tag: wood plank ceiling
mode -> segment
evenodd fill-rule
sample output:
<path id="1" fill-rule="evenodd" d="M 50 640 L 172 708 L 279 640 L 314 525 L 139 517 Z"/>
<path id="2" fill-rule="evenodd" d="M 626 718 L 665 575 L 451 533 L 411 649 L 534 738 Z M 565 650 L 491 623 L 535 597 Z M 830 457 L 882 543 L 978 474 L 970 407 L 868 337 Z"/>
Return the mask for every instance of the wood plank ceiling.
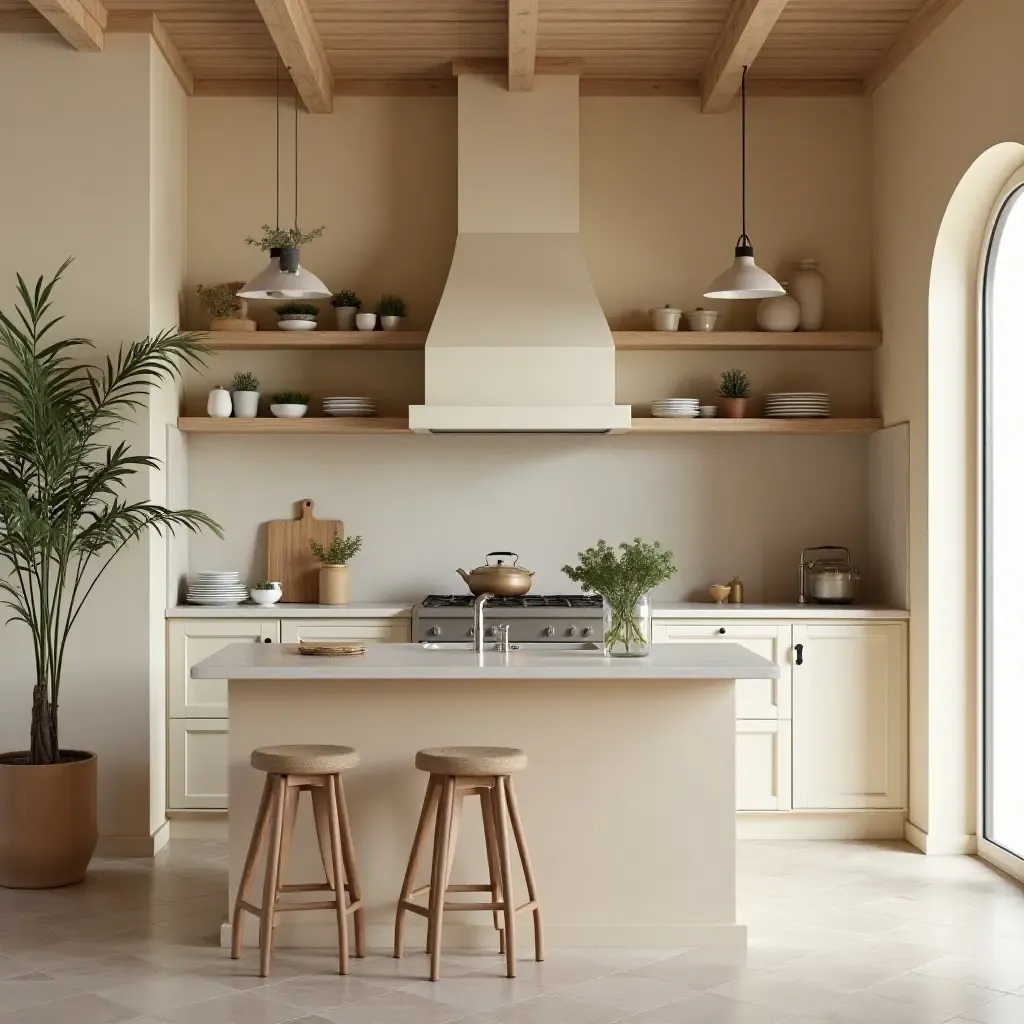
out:
<path id="1" fill-rule="evenodd" d="M 708 113 L 727 108 L 737 92 L 742 65 L 748 62 L 751 92 L 778 95 L 857 95 L 876 87 L 960 0 L 0 0 L 0 31 L 59 31 L 76 49 L 102 49 L 104 31 L 151 31 L 188 90 L 201 94 L 243 95 L 270 92 L 282 58 L 309 110 L 329 111 L 332 93 L 453 94 L 452 63 L 500 69 L 513 89 L 529 89 L 535 72 L 579 69 L 583 94 L 668 94 L 700 96 Z"/>

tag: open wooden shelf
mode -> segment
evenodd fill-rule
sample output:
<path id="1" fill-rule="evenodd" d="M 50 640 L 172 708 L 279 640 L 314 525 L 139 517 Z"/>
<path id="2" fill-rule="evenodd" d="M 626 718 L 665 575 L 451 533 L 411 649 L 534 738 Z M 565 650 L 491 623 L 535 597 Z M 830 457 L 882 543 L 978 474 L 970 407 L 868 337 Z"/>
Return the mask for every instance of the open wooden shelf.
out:
<path id="1" fill-rule="evenodd" d="M 756 418 L 738 419 L 709 418 L 705 419 L 633 418 L 631 432 L 638 434 L 752 434 L 757 433 L 783 435 L 850 435 L 872 433 L 882 428 L 882 420 L 873 418 L 849 419 L 834 418 L 793 420 Z M 403 418 L 351 418 L 305 417 L 297 419 L 282 419 L 271 417 L 248 419 L 197 417 L 180 417 L 177 426 L 183 432 L 201 434 L 258 435 L 302 435 L 409 434 L 408 421 Z"/>
<path id="2" fill-rule="evenodd" d="M 880 332 L 799 332 L 787 333 L 754 331 L 736 332 L 697 332 L 613 331 L 616 350 L 627 351 L 749 350 L 779 351 L 788 350 L 817 351 L 871 350 L 880 347 L 882 339 Z M 348 331 L 322 331 L 294 332 L 269 330 L 265 331 L 209 332 L 204 343 L 214 351 L 332 350 L 395 351 L 424 349 L 427 331 Z"/>

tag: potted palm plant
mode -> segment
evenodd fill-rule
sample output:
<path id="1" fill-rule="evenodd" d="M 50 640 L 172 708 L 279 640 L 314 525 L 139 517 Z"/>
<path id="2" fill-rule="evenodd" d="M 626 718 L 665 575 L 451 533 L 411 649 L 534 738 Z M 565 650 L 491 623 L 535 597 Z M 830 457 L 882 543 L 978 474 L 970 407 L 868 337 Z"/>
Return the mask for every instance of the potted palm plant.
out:
<path id="1" fill-rule="evenodd" d="M 168 331 L 122 347 L 116 355 L 95 365 L 76 359 L 93 346 L 81 338 L 53 341 L 46 337 L 61 318 L 50 318 L 51 296 L 70 260 L 46 283 L 40 277 L 32 288 L 18 275 L 19 303 L 12 317 L 0 312 L 0 495 L 0 601 L 10 612 L 9 621 L 25 625 L 33 638 L 34 669 L 29 749 L 0 753 L 0 886 L 37 889 L 70 884 L 83 878 L 97 842 L 96 801 L 97 754 L 60 747 L 58 711 L 68 638 L 97 581 L 122 549 L 148 532 L 210 529 L 220 535 L 218 524 L 200 511 L 170 509 L 124 496 L 136 475 L 160 468 L 155 458 L 131 454 L 127 442 L 115 439 L 146 401 L 151 387 L 176 376 L 181 366 L 201 367 L 203 348 L 197 336 Z"/>

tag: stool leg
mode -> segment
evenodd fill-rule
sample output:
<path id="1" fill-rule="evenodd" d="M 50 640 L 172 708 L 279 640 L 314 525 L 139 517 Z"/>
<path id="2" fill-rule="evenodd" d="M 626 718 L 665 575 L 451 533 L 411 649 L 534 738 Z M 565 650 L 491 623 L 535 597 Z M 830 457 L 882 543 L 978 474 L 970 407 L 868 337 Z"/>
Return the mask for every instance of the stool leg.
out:
<path id="1" fill-rule="evenodd" d="M 327 786 L 311 788 L 314 821 L 321 861 L 324 869 L 326 881 L 329 885 L 335 886 L 330 840 L 330 800 Z"/>
<path id="2" fill-rule="evenodd" d="M 504 784 L 510 818 L 515 839 L 523 869 L 529 900 L 534 903 L 533 915 L 535 942 L 535 960 L 544 961 L 544 942 L 539 901 L 531 862 L 526 843 L 511 777 L 504 778 Z"/>
<path id="3" fill-rule="evenodd" d="M 270 961 L 272 950 L 275 909 L 278 895 L 280 855 L 283 833 L 286 787 L 285 777 L 274 774 L 273 781 L 272 813 L 263 898 L 260 916 L 260 977 L 267 977 L 269 973 Z"/>
<path id="4" fill-rule="evenodd" d="M 242 918 L 243 910 L 240 904 L 245 901 L 261 843 L 266 832 L 268 815 L 273 787 L 271 778 L 268 774 L 265 781 L 249 847 L 244 864 L 233 910 L 232 925 L 231 959 L 237 959 L 241 956 L 242 940 Z"/>
<path id="5" fill-rule="evenodd" d="M 354 845 L 341 775 L 337 774 L 332 778 L 339 808 L 342 852 L 347 887 L 352 904 L 361 903 L 362 895 L 358 874 Z M 365 929 L 364 912 L 361 906 L 353 911 L 355 938 L 355 955 L 359 958 L 365 957 Z M 339 887 L 339 899 L 344 900 L 345 886 Z"/>
<path id="6" fill-rule="evenodd" d="M 298 809 L 298 804 L 301 792 L 300 788 L 288 786 L 287 781 L 284 794 L 282 840 L 278 872 L 279 884 L 278 889 L 286 883 L 286 877 L 291 853 L 291 849 Z"/>
<path id="7" fill-rule="evenodd" d="M 494 816 L 491 789 L 483 789 L 480 794 L 481 810 L 492 902 L 497 903 L 501 901 L 501 886 L 499 862 L 495 833 Z M 503 927 L 503 919 L 495 909 L 492 916 L 494 927 L 499 933 L 499 953 L 505 953 L 505 939 Z"/>
<path id="8" fill-rule="evenodd" d="M 431 883 L 429 896 L 428 939 L 430 954 L 430 981 L 439 980 L 443 910 L 448 869 L 447 865 L 455 789 L 455 777 L 445 777 L 437 813 Z"/>
<path id="9" fill-rule="evenodd" d="M 409 898 L 414 885 L 417 867 L 425 841 L 430 818 L 436 813 L 441 787 L 436 776 L 431 775 L 428 780 L 420 815 L 414 837 L 409 860 L 398 903 L 396 914 L 395 941 L 394 954 L 395 958 L 402 958 L 404 951 L 404 927 L 406 911 L 403 905 Z"/>
<path id="10" fill-rule="evenodd" d="M 348 926 L 345 902 L 345 888 L 339 806 L 335 789 L 331 784 L 328 788 L 330 833 L 331 839 L 331 851 L 335 885 L 339 948 L 339 975 L 347 975 L 349 963 L 349 947 Z"/>
<path id="11" fill-rule="evenodd" d="M 496 800 L 495 823 L 503 895 L 505 931 L 507 976 L 513 979 L 516 975 L 515 910 L 507 829 L 506 823 L 507 813 L 505 794 L 502 777 L 496 777 L 493 792 Z"/>

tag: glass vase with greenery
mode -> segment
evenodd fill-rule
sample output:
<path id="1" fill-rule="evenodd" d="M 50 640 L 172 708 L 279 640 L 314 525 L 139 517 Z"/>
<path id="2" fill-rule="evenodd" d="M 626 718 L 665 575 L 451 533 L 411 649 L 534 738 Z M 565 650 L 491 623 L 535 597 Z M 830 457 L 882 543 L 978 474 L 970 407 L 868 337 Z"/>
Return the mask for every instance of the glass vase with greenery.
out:
<path id="1" fill-rule="evenodd" d="M 650 654 L 651 640 L 650 590 L 670 579 L 676 571 L 672 552 L 662 548 L 659 542 L 647 543 L 638 537 L 631 543 L 624 542 L 615 547 L 600 539 L 596 546 L 579 553 L 579 565 L 563 565 L 563 572 L 585 592 L 596 592 L 602 596 L 604 603 L 604 641 L 605 653 L 612 656 L 638 657 Z"/>
<path id="2" fill-rule="evenodd" d="M 171 330 L 126 345 L 97 365 L 79 360 L 94 344 L 78 337 L 51 342 L 47 336 L 62 318 L 50 316 L 52 294 L 70 260 L 46 284 L 41 276 L 31 288 L 19 274 L 17 292 L 20 300 L 13 317 L 0 312 L 0 528 L 0 563 L 6 571 L 0 590 L 13 622 L 23 623 L 31 633 L 35 670 L 27 764 L 52 765 L 62 761 L 58 727 L 58 706 L 69 636 L 98 580 L 121 551 L 150 531 L 209 530 L 221 536 L 219 525 L 201 511 L 171 509 L 124 495 L 137 475 L 161 468 L 156 458 L 132 454 L 127 441 L 116 439 L 146 405 L 151 388 L 178 376 L 182 367 L 202 367 L 204 350 L 199 336 Z"/>

